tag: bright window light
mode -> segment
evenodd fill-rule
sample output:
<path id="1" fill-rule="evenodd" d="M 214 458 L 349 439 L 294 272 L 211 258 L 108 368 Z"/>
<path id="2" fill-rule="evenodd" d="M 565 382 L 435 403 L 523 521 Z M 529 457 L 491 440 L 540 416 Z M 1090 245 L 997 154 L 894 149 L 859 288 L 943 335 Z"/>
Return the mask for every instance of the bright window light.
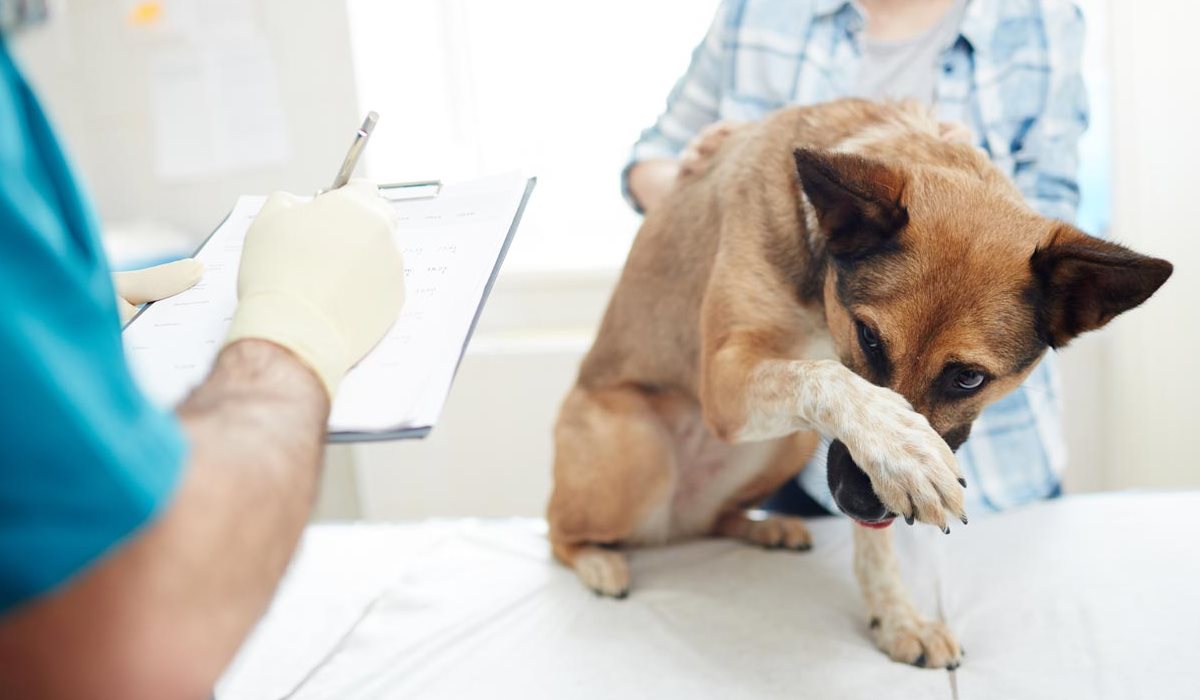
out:
<path id="1" fill-rule="evenodd" d="M 639 221 L 620 197 L 619 176 L 633 142 L 661 111 L 670 88 L 687 66 L 693 48 L 700 42 L 716 10 L 717 0 L 611 0 L 601 3 L 576 3 L 557 0 L 349 0 L 350 26 L 361 107 L 378 111 L 382 116 L 367 155 L 367 173 L 381 182 L 431 178 L 458 179 L 518 169 L 539 177 L 539 184 L 505 268 L 509 270 L 565 270 L 621 266 Z"/>

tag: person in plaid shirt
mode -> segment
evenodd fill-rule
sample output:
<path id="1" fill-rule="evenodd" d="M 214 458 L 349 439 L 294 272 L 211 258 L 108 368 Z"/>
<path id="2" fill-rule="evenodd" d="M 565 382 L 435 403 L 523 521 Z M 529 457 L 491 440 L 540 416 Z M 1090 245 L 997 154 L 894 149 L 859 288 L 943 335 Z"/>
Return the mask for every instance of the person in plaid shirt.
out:
<path id="1" fill-rule="evenodd" d="M 707 128 L 724 121 L 750 121 L 784 106 L 814 104 L 848 96 L 881 99 L 915 98 L 932 105 L 942 121 L 964 125 L 997 166 L 1012 177 L 1033 209 L 1049 217 L 1073 222 L 1078 204 L 1078 144 L 1088 122 L 1088 105 L 1081 73 L 1084 22 L 1078 7 L 1065 0 L 723 0 L 707 35 L 693 53 L 689 68 L 670 93 L 665 111 L 643 132 L 622 175 L 624 194 L 638 212 L 653 208 L 671 188 L 688 145 Z M 968 481 L 967 511 L 997 511 L 1057 495 L 1066 458 L 1056 359 L 1050 352 L 1019 389 L 985 410 L 957 454 Z M 826 485 L 826 441 L 796 481 L 771 500 L 770 507 L 807 514 L 837 511 Z"/>

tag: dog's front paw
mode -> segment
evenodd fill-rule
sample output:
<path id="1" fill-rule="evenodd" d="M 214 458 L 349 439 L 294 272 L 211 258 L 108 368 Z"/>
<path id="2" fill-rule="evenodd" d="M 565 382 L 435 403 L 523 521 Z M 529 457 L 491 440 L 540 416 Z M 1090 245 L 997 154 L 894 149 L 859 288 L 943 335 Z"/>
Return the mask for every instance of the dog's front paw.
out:
<path id="1" fill-rule="evenodd" d="M 925 668 L 944 668 L 954 670 L 961 663 L 962 649 L 950 631 L 942 623 L 925 620 L 913 611 L 901 614 L 871 619 L 870 631 L 877 646 L 893 660 Z"/>
<path id="2" fill-rule="evenodd" d="M 888 512 L 905 517 L 910 524 L 916 520 L 936 525 L 945 532 L 949 532 L 948 519 L 954 517 L 966 523 L 963 490 L 965 486 L 955 457 L 943 438 L 934 431 L 925 417 L 912 409 L 904 398 L 891 390 L 862 381 L 867 387 L 856 387 L 863 395 L 859 404 L 866 412 L 845 428 L 841 438 L 847 452 L 830 449 L 830 473 L 858 468 L 869 478 L 871 489 Z M 852 464 L 834 464 L 841 460 L 852 460 Z"/>

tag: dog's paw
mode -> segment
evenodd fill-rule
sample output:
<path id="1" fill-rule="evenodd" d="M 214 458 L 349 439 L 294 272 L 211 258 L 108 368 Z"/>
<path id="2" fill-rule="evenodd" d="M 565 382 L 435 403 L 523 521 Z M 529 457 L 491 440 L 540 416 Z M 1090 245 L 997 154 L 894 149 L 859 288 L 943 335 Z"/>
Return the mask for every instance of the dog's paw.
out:
<path id="1" fill-rule="evenodd" d="M 717 528 L 717 534 L 724 536 L 733 537 L 770 549 L 787 549 L 799 551 L 806 551 L 812 548 L 812 538 L 803 520 L 799 517 L 770 513 L 756 513 L 752 516 L 743 512 L 722 519 Z"/>
<path id="2" fill-rule="evenodd" d="M 963 491 L 965 484 L 953 453 L 943 438 L 935 432 L 925 417 L 914 410 L 900 394 L 852 375 L 855 380 L 847 398 L 854 407 L 841 422 L 840 437 L 854 461 L 868 476 L 873 491 L 887 509 L 911 522 L 915 520 L 932 524 L 948 533 L 948 519 L 953 517 L 966 523 Z"/>
<path id="3" fill-rule="evenodd" d="M 626 555 L 618 551 L 591 546 L 583 548 L 575 557 L 573 566 L 579 579 L 589 588 L 600 595 L 623 599 L 628 595 L 631 578 Z"/>
<path id="4" fill-rule="evenodd" d="M 942 623 L 925 620 L 914 612 L 891 617 L 873 618 L 870 622 L 870 631 L 877 646 L 893 660 L 923 668 L 956 669 L 962 661 L 962 650 L 952 633 Z"/>

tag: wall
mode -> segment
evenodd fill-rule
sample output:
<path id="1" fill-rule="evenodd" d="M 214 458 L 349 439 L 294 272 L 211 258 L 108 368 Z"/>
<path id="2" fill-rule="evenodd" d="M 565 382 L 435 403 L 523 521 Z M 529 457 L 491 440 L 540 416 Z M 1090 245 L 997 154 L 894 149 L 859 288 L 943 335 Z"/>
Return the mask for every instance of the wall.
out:
<path id="1" fill-rule="evenodd" d="M 1200 112 L 1200 83 L 1195 74 L 1195 33 L 1200 24 L 1200 6 L 1189 2 L 1127 2 L 1112 0 L 1115 119 L 1115 171 L 1114 232 L 1119 241 L 1171 260 L 1176 267 L 1173 277 L 1145 307 L 1113 323 L 1105 373 L 1096 380 L 1104 384 L 1107 418 L 1092 436 L 1105 449 L 1105 479 L 1110 487 L 1200 487 L 1200 413 L 1195 406 L 1200 387 L 1195 361 L 1200 342 L 1200 232 L 1194 208 L 1200 145 L 1195 123 Z"/>
<path id="2" fill-rule="evenodd" d="M 165 180 L 156 175 L 151 104 L 151 70 L 162 52 L 188 46 L 175 32 L 134 27 L 126 18 L 130 3 L 125 0 L 61 0 L 50 24 L 18 38 L 13 48 L 46 103 L 90 189 L 105 222 L 147 219 L 181 229 L 196 241 L 218 223 L 240 193 L 265 193 L 279 188 L 305 193 L 326 185 L 333 177 L 360 120 L 344 3 L 321 0 L 256 0 L 249 10 L 254 27 L 266 39 L 280 90 L 290 155 L 276 164 L 200 177 Z M 165 18 L 182 2 L 165 2 Z"/>

